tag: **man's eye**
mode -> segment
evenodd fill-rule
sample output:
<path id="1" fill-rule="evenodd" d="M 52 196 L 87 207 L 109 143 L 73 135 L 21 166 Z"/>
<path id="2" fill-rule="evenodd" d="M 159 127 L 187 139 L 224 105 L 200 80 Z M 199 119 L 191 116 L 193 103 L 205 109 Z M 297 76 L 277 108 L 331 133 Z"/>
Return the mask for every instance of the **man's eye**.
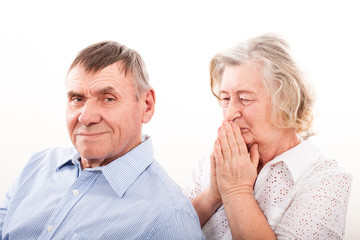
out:
<path id="1" fill-rule="evenodd" d="M 107 102 L 114 102 L 117 100 L 114 98 L 105 98 L 104 101 Z"/>
<path id="2" fill-rule="evenodd" d="M 224 97 L 220 99 L 222 100 L 221 101 L 227 102 L 231 100 L 230 99 L 229 97 Z"/>
<path id="3" fill-rule="evenodd" d="M 72 97 L 71 100 L 73 102 L 82 102 L 83 100 L 83 98 L 81 97 Z"/>

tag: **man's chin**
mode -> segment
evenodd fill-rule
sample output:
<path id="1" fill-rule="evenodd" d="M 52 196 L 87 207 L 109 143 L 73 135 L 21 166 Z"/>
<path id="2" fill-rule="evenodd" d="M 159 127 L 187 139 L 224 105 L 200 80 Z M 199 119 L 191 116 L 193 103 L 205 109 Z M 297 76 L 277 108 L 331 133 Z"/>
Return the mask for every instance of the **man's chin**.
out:
<path id="1" fill-rule="evenodd" d="M 82 159 L 85 159 L 89 161 L 98 161 L 105 158 L 105 155 L 100 152 L 95 149 L 97 148 L 77 148 L 78 151 Z"/>

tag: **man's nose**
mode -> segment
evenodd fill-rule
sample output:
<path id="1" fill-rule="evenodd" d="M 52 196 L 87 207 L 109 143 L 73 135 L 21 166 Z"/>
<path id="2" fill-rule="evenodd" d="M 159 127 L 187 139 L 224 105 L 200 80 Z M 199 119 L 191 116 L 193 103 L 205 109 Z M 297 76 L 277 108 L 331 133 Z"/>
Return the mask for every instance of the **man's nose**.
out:
<path id="1" fill-rule="evenodd" d="M 81 112 L 78 118 L 79 122 L 86 126 L 89 126 L 93 124 L 99 123 L 101 120 L 101 115 L 98 107 L 95 101 L 89 100 L 87 101 L 86 101 L 81 110 Z"/>
<path id="2" fill-rule="evenodd" d="M 225 120 L 230 121 L 232 121 L 242 116 L 242 107 L 240 103 L 234 99 L 232 98 L 229 103 L 228 108 L 227 106 Z"/>

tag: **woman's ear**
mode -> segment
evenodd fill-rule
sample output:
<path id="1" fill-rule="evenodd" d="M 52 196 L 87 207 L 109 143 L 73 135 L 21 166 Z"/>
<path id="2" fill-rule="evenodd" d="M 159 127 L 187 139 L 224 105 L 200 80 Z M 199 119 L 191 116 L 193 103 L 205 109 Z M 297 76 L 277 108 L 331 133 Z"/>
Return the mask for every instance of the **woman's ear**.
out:
<path id="1" fill-rule="evenodd" d="M 144 98 L 146 98 L 142 101 L 144 101 L 144 109 L 142 122 L 144 123 L 148 123 L 151 119 L 154 113 L 155 109 L 155 92 L 153 89 L 149 89 L 144 95 L 145 95 Z"/>

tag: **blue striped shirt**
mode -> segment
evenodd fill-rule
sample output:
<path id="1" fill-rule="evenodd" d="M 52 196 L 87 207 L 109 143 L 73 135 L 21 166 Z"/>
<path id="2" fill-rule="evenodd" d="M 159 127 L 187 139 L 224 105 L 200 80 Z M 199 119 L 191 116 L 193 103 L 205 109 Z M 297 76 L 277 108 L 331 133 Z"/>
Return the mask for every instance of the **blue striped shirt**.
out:
<path id="1" fill-rule="evenodd" d="M 60 148 L 50 149 L 34 154 L 15 183 L 11 187 L 0 207 L 0 233 L 1 239 L 187 239 L 204 239 L 197 215 L 190 202 L 182 193 L 179 187 L 165 172 L 154 158 L 153 155 L 151 139 L 147 137 L 142 143 L 121 157 L 105 166 L 81 170 L 79 153 L 73 148 Z"/>

